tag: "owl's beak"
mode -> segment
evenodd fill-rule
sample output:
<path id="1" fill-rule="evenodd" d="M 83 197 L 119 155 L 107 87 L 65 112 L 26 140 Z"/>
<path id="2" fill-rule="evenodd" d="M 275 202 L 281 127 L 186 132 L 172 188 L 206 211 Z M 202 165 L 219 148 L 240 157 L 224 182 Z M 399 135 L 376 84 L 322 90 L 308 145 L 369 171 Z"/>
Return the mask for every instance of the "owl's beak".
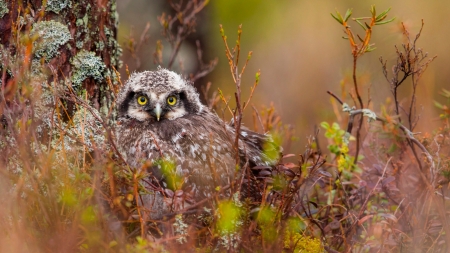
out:
<path id="1" fill-rule="evenodd" d="M 154 109 L 154 112 L 156 116 L 158 122 L 160 120 L 160 116 L 162 111 L 161 106 L 159 103 L 157 103 Z"/>

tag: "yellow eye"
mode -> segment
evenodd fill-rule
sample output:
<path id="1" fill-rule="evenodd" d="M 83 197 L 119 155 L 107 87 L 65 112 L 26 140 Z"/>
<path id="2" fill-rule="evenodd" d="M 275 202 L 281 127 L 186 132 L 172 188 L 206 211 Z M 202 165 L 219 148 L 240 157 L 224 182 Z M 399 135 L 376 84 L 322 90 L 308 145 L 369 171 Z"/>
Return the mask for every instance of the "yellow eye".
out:
<path id="1" fill-rule="evenodd" d="M 167 99 L 167 103 L 172 106 L 176 104 L 177 100 L 175 96 L 169 96 Z"/>
<path id="2" fill-rule="evenodd" d="M 139 105 L 143 105 L 147 104 L 148 101 L 146 97 L 144 96 L 139 96 L 137 99 L 137 101 Z"/>

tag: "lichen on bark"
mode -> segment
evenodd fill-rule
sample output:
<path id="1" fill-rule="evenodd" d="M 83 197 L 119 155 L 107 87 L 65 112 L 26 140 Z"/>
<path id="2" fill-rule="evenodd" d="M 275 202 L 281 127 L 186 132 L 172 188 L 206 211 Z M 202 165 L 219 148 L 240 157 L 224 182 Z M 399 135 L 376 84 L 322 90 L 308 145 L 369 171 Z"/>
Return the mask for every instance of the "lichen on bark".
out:
<path id="1" fill-rule="evenodd" d="M 92 77 L 96 82 L 101 82 L 105 80 L 104 76 L 106 67 L 104 63 L 100 57 L 96 56 L 94 52 L 90 52 L 85 50 L 80 50 L 75 57 L 73 57 L 71 62 L 73 66 L 72 79 L 71 77 L 73 87 L 80 87 L 83 81 L 87 78 Z"/>
<path id="2" fill-rule="evenodd" d="M 3 1 L 5 0 L 0 0 L 0 18 L 3 18 L 9 11 L 7 2 Z"/>
<path id="3" fill-rule="evenodd" d="M 59 22 L 51 20 L 49 21 L 41 21 L 34 24 L 32 29 L 30 33 L 31 36 L 39 36 L 33 43 L 33 47 L 35 51 L 35 57 L 40 58 L 44 57 L 47 62 L 54 57 L 60 54 L 59 48 L 72 39 L 72 37 L 69 31 L 67 26 Z"/>

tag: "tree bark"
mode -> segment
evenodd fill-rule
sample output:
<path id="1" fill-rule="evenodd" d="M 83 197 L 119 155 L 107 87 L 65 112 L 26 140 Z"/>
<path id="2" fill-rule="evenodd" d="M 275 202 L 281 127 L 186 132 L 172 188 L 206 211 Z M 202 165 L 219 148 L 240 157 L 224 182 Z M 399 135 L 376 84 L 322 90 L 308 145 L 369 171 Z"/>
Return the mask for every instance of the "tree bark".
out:
<path id="1" fill-rule="evenodd" d="M 14 0 L 10 1 L 0 0 L 0 64 L 2 88 L 4 99 L 8 101 L 20 87 L 20 81 L 15 78 L 27 71 L 31 72 L 28 79 L 32 79 L 38 74 L 43 75 L 49 83 L 53 82 L 58 85 L 69 84 L 79 94 L 86 94 L 92 105 L 98 109 L 105 103 L 109 103 L 111 94 L 108 79 L 115 83 L 115 69 L 119 68 L 121 64 L 119 60 L 121 49 L 116 39 L 117 33 L 118 17 L 115 1 L 97 0 L 72 1 L 68 0 Z"/>

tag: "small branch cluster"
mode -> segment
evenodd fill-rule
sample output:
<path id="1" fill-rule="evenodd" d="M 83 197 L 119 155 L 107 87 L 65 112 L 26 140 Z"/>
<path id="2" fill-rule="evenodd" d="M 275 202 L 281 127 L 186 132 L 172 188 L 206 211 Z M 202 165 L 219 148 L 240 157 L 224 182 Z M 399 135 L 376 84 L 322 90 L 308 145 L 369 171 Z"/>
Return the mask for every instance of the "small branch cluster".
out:
<path id="1" fill-rule="evenodd" d="M 164 13 L 158 17 L 159 22 L 163 27 L 163 36 L 167 39 L 170 44 L 172 48 L 172 52 L 169 59 L 167 66 L 168 69 L 171 69 L 181 46 L 183 42 L 191 33 L 195 32 L 197 14 L 205 8 L 209 1 L 207 0 L 199 0 L 201 1 L 194 0 L 183 2 L 185 1 L 181 0 L 175 3 L 174 1 L 170 0 L 169 2 L 171 6 L 176 13 L 176 16 L 167 15 Z M 158 62 L 161 64 L 163 62 Z M 161 43 L 158 44 L 161 46 Z"/>
<path id="2" fill-rule="evenodd" d="M 429 139 L 429 134 L 419 137 L 413 130 L 420 119 L 415 110 L 418 83 L 428 66 L 437 56 L 431 57 L 416 45 L 424 25 L 423 20 L 420 31 L 412 37 L 402 22 L 402 27 L 406 42 L 400 47 L 396 47 L 396 62 L 392 68 L 392 73 L 388 73 L 386 60 L 380 58 L 383 74 L 388 81 L 394 98 L 396 115 L 390 117 L 383 107 L 383 117 L 365 107 L 358 90 L 358 84 L 356 78 L 356 68 L 357 60 L 361 55 L 374 49 L 369 42 L 373 26 L 391 22 L 393 18 L 385 21 L 389 9 L 377 16 L 374 7 L 371 7 L 371 17 L 354 19 L 365 31 L 364 38 L 354 35 L 347 23 L 352 13 L 349 9 L 343 18 L 338 12 L 332 16 L 343 26 L 350 42 L 353 58 L 353 81 L 355 93 L 355 106 L 350 106 L 333 93 L 327 92 L 342 105 L 343 111 L 349 113 L 347 128 L 345 132 L 336 123 L 331 126 L 327 123 L 322 125 L 328 130 L 325 135 L 333 143 L 327 147 L 336 156 L 334 165 L 338 168 L 336 186 L 343 192 L 338 194 L 349 211 L 348 224 L 340 227 L 341 231 L 337 249 L 344 245 L 346 252 L 359 249 L 376 249 L 383 252 L 392 252 L 404 247 L 397 231 L 412 237 L 408 247 L 421 247 L 429 252 L 447 252 L 450 239 L 449 223 L 445 204 L 448 199 L 440 188 L 439 177 L 449 172 L 443 172 L 447 166 L 443 160 L 442 149 L 447 143 L 448 129 L 442 128 L 436 131 L 436 137 Z M 356 152 L 353 168 L 348 166 L 348 144 L 351 139 L 350 133 L 355 129 L 355 119 L 359 115 L 359 126 L 356 131 Z M 402 108 L 398 91 L 400 86 L 406 82 L 410 78 L 412 85 L 412 94 L 408 107 Z M 364 115 L 371 121 L 381 122 L 381 127 L 372 126 L 365 137 L 368 141 L 361 140 L 360 133 Z M 360 147 L 364 141 L 364 161 L 356 165 Z M 376 218 L 376 214 L 382 217 L 383 226 L 377 225 L 378 220 L 369 225 L 369 219 Z M 447 106 L 436 103 L 436 106 L 444 111 L 440 118 L 446 120 Z M 355 176 L 355 166 L 361 175 L 356 175 L 359 184 L 351 185 Z M 362 240 L 360 245 L 349 240 L 359 235 Z M 385 203 L 395 206 L 395 212 L 389 212 Z M 439 226 L 438 232 L 433 232 L 430 226 Z M 446 246 L 437 250 L 437 244 Z M 363 19 L 371 20 L 367 23 L 361 23 Z M 349 180 L 344 185 L 342 179 Z M 430 220 L 434 220 L 434 225 L 430 225 Z M 375 234 L 375 239 L 368 237 Z M 355 38 L 360 39 L 357 44 Z"/>
<path id="3" fill-rule="evenodd" d="M 249 52 L 246 59 L 244 65 L 239 72 L 239 65 L 238 67 L 241 48 L 240 43 L 242 31 L 242 25 L 239 26 L 238 33 L 238 37 L 236 41 L 236 44 L 231 50 L 227 42 L 227 37 L 221 24 L 220 26 L 220 32 L 225 45 L 225 53 L 229 64 L 232 77 L 235 84 L 236 89 L 235 96 L 236 108 L 232 110 L 227 100 L 224 96 L 221 90 L 219 88 L 219 93 L 222 100 L 226 105 L 233 117 L 233 122 L 235 130 L 235 143 L 234 147 L 237 148 L 239 147 L 238 143 L 239 139 L 241 125 L 243 114 L 243 112 L 250 102 L 254 91 L 258 84 L 260 79 L 260 71 L 257 72 L 255 76 L 255 81 L 251 89 L 250 95 L 246 101 L 242 102 L 241 93 L 241 88 L 242 76 L 252 55 L 252 51 Z M 240 159 L 238 150 L 236 150 L 236 163 L 238 166 Z"/>
<path id="4" fill-rule="evenodd" d="M 407 42 L 401 45 L 402 51 L 396 46 L 396 50 L 397 60 L 395 64 L 392 68 L 392 77 L 389 77 L 387 69 L 387 62 L 380 56 L 380 61 L 382 65 L 383 73 L 390 85 L 391 91 L 394 97 L 396 115 L 400 115 L 400 109 L 407 115 L 409 128 L 413 130 L 417 124 L 419 117 L 415 114 L 416 89 L 420 78 L 429 65 L 437 56 L 428 57 L 428 53 L 424 53 L 422 49 L 417 47 L 416 43 L 421 35 L 424 24 L 422 19 L 421 29 L 413 39 L 402 21 L 402 25 L 403 33 Z M 408 77 L 411 77 L 412 85 L 412 90 L 411 101 L 408 109 L 402 108 L 398 96 L 398 89 Z M 399 119 L 401 123 L 401 116 Z"/>
<path id="5" fill-rule="evenodd" d="M 348 9 L 344 17 L 337 11 L 335 16 L 332 12 L 331 16 L 342 25 L 347 36 L 343 38 L 349 40 L 352 52 L 353 60 L 353 74 L 352 74 L 355 93 L 359 103 L 360 108 L 364 108 L 364 104 L 358 88 L 356 73 L 357 61 L 360 56 L 367 52 L 370 52 L 374 50 L 373 44 L 370 44 L 372 34 L 372 30 L 375 25 L 381 25 L 386 24 L 392 22 L 395 18 L 384 20 L 387 18 L 387 14 L 390 10 L 390 8 L 377 15 L 376 10 L 373 4 L 370 9 L 371 15 L 370 17 L 354 18 L 352 19 L 356 22 L 365 30 L 365 35 L 362 39 L 358 34 L 357 36 L 359 43 L 356 42 L 355 34 L 347 23 L 352 14 L 352 9 Z M 359 125 L 356 134 L 356 150 L 355 159 L 354 163 L 356 164 L 360 150 L 360 145 L 361 131 L 363 120 L 362 122 L 362 116 L 359 121 Z M 362 24 L 361 20 L 369 20 L 369 23 L 365 22 Z"/>
<path id="6" fill-rule="evenodd" d="M 348 9 L 344 17 L 336 10 L 336 16 L 331 12 L 332 17 L 342 25 L 344 26 L 345 32 L 347 36 L 343 39 L 348 39 L 350 43 L 352 50 L 352 55 L 355 57 L 361 56 L 366 52 L 372 52 L 375 48 L 371 47 L 375 44 L 370 44 L 370 41 L 372 33 L 372 28 L 376 25 L 381 25 L 386 24 L 392 22 L 395 18 L 390 19 L 385 21 L 387 14 L 390 10 L 390 8 L 384 11 L 380 14 L 376 16 L 376 10 L 374 5 L 372 5 L 370 10 L 372 15 L 369 17 L 353 18 L 353 20 L 359 24 L 365 31 L 365 35 L 362 39 L 358 34 L 356 35 L 359 41 L 357 44 L 354 32 L 350 28 L 347 22 L 352 14 L 352 9 Z M 369 23 L 366 22 L 362 23 L 361 20 L 369 20 Z"/>
<path id="7" fill-rule="evenodd" d="M 196 32 L 197 20 L 198 14 L 206 7 L 210 0 L 192 0 L 186 1 L 180 0 L 177 2 L 170 0 L 169 3 L 175 14 L 174 16 L 168 15 L 164 13 L 157 18 L 163 28 L 162 35 L 169 43 L 172 50 L 168 59 L 167 68 L 172 69 L 182 44 L 191 34 Z M 201 46 L 200 41 L 196 39 L 198 70 L 194 73 L 190 73 L 189 77 L 192 83 L 213 71 L 218 62 L 218 58 L 211 60 L 207 64 L 203 60 L 203 52 Z M 154 63 L 161 65 L 163 65 L 163 52 L 164 46 L 162 40 L 157 40 L 155 52 L 153 53 Z M 206 92 L 205 98 L 208 98 L 207 94 L 208 86 L 201 88 L 206 88 Z M 180 61 L 180 66 L 183 71 L 183 62 Z"/>

